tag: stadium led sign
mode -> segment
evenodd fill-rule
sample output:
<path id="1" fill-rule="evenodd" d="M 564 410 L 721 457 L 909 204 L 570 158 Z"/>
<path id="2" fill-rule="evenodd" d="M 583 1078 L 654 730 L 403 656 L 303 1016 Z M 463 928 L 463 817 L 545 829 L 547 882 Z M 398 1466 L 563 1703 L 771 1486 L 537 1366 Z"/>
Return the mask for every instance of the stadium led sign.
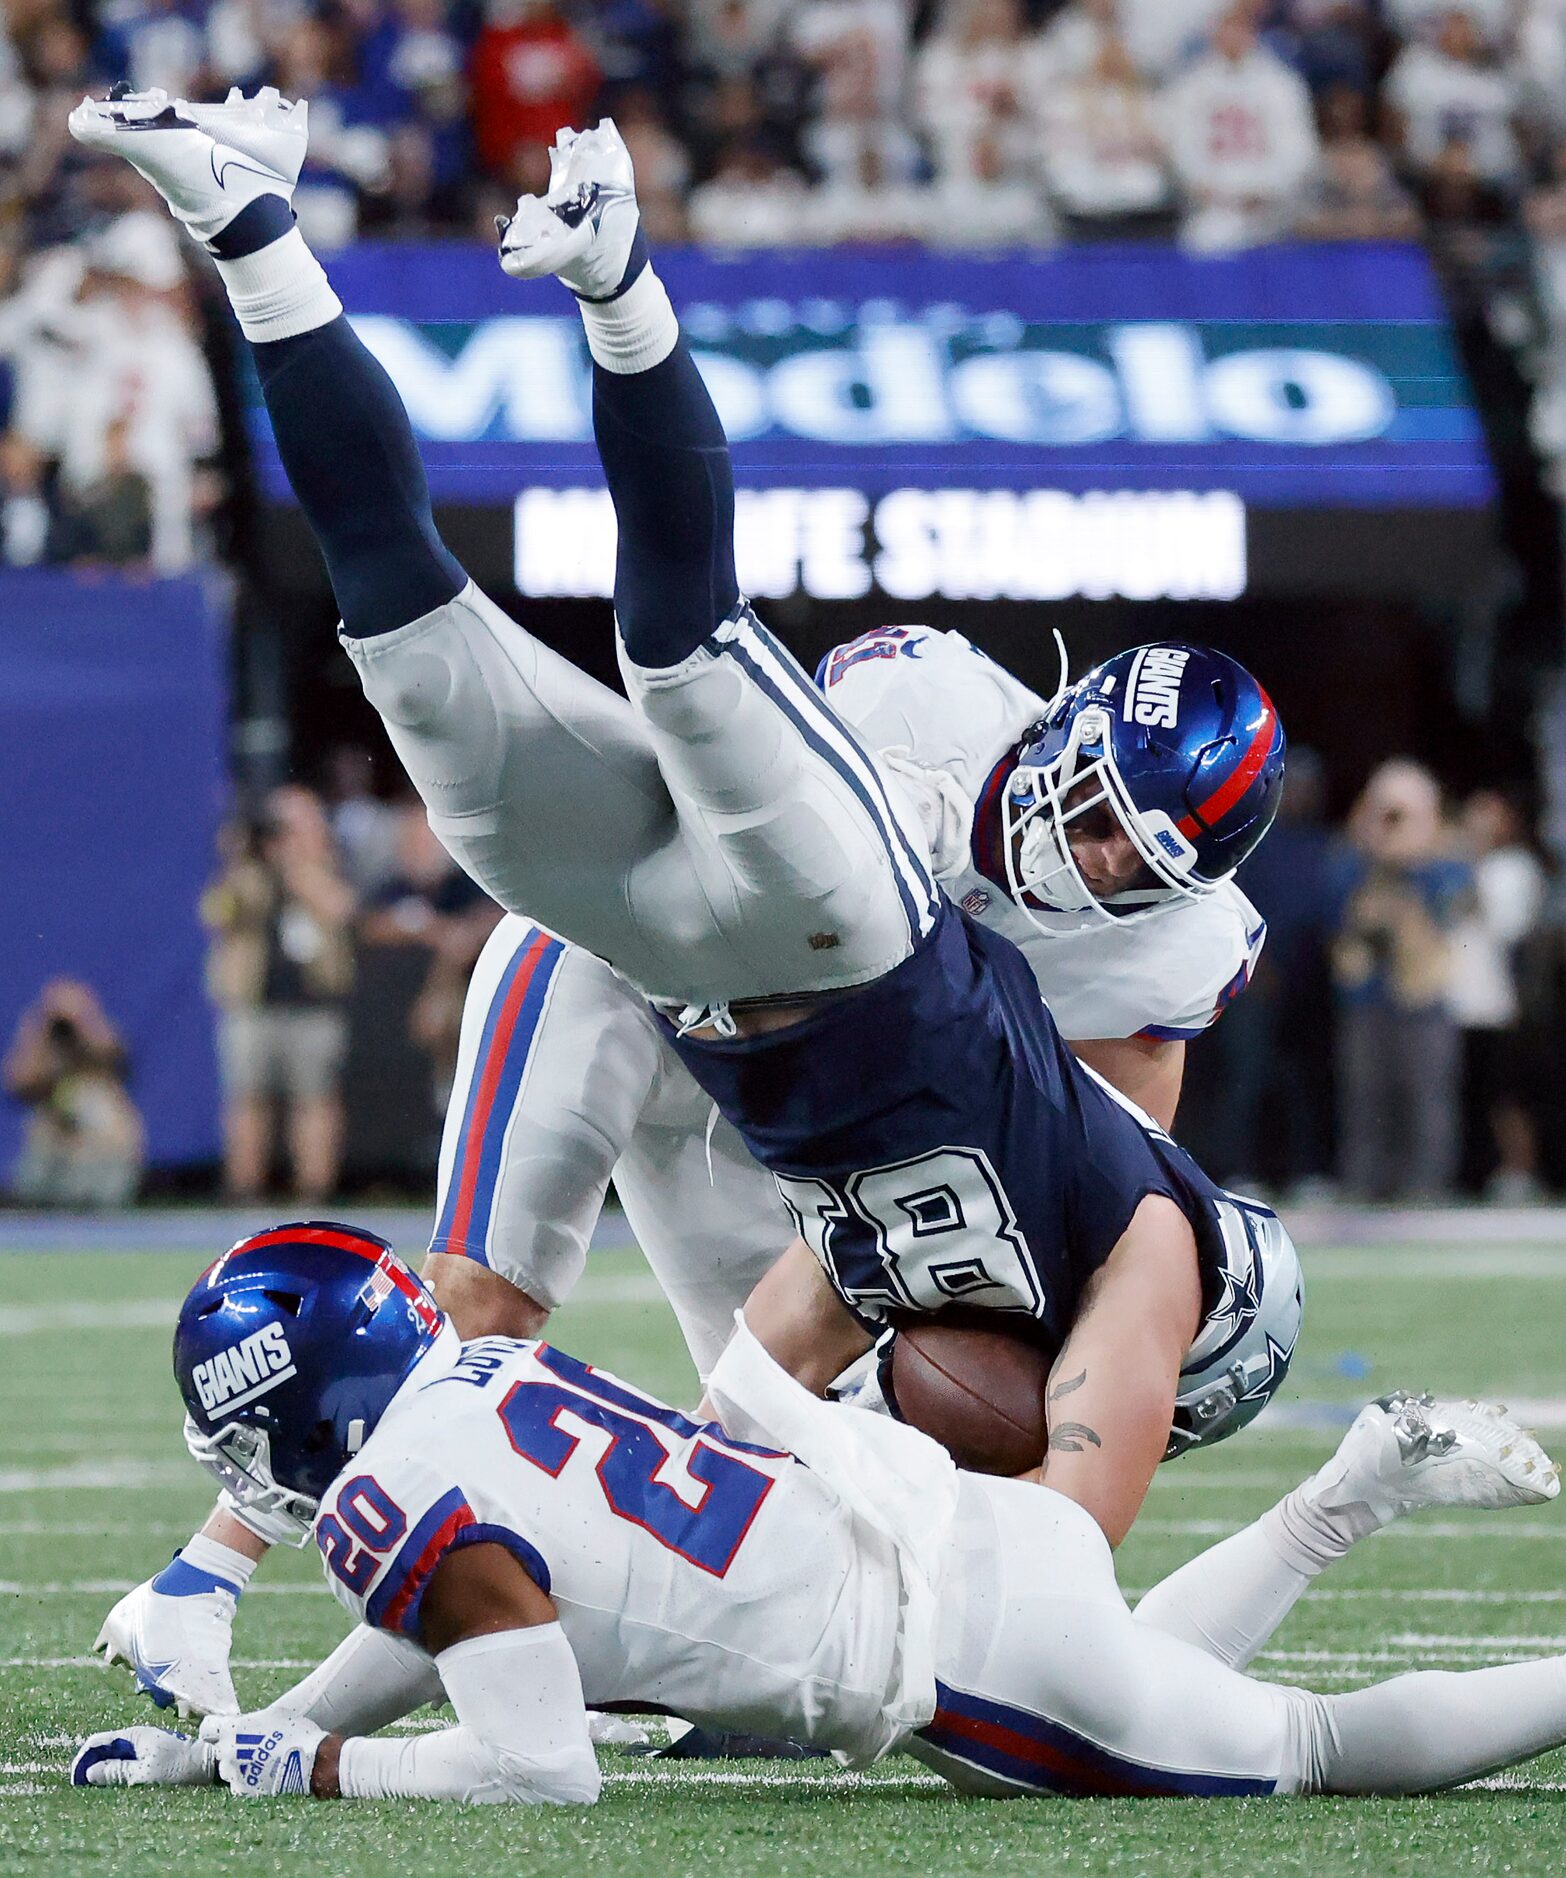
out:
<path id="1" fill-rule="evenodd" d="M 736 565 L 743 590 L 758 600 L 801 592 L 820 600 L 856 599 L 875 589 L 896 600 L 1062 600 L 1066 599 L 1233 600 L 1247 588 L 1247 520 L 1244 505 L 1233 492 L 1088 492 L 901 488 L 872 501 L 855 488 L 740 490 L 736 515 Z M 615 538 L 613 507 L 602 487 L 534 488 L 516 499 L 514 585 L 527 597 L 608 597 L 612 594 Z"/>
<path id="2" fill-rule="evenodd" d="M 1479 425 L 1425 257 L 1411 246 L 1286 246 L 1215 259 L 1150 245 L 996 259 L 835 252 L 722 259 L 677 253 L 659 263 L 732 439 L 741 487 L 777 498 L 769 511 L 783 538 L 768 567 L 793 556 L 798 580 L 824 593 L 868 578 L 894 598 L 964 591 L 976 578 L 953 541 L 992 543 L 997 592 L 1216 591 L 1244 583 L 1244 519 L 1291 511 L 1479 511 L 1495 496 Z M 593 559 L 586 505 L 547 507 L 540 492 L 590 490 L 599 482 L 590 429 L 590 369 L 579 324 L 553 288 L 511 283 L 483 250 L 368 247 L 337 257 L 333 277 L 361 334 L 389 369 L 419 430 L 438 504 L 509 511 L 524 491 L 517 561 L 533 591 L 600 590 L 600 575 L 561 570 Z M 1187 563 L 1155 546 L 1173 514 L 1201 517 Z M 1130 541 L 1151 541 L 1156 571 L 1113 569 L 1111 558 Z M 272 494 L 286 493 L 258 408 L 262 467 Z M 550 546 L 528 518 L 549 512 L 576 547 Z M 1040 542 L 1065 559 L 1053 571 L 1039 569 Z M 861 543 L 830 553 L 810 543 Z"/>

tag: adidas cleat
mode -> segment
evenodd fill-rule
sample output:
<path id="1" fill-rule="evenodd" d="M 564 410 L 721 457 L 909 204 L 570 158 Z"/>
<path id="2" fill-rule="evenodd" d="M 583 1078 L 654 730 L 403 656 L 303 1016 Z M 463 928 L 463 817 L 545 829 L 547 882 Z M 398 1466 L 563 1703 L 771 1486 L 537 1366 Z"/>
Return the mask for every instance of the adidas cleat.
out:
<path id="1" fill-rule="evenodd" d="M 1312 1482 L 1311 1497 L 1325 1508 L 1367 1507 L 1381 1525 L 1410 1513 L 1441 1506 L 1493 1510 L 1547 1502 L 1560 1493 L 1560 1470 L 1533 1436 L 1496 1404 L 1413 1396 L 1399 1390 L 1362 1409 L 1336 1453 Z"/>
<path id="2" fill-rule="evenodd" d="M 516 279 L 531 279 L 554 275 L 583 299 L 602 301 L 617 298 L 645 266 L 631 157 L 612 119 L 584 132 L 560 129 L 550 153 L 551 183 L 545 197 L 523 196 L 511 218 L 497 218 L 501 267 Z"/>
<path id="3" fill-rule="evenodd" d="M 180 1717 L 232 1714 L 239 1710 L 229 1665 L 236 1598 L 226 1590 L 174 1596 L 156 1592 L 149 1580 L 124 1596 L 107 1615 L 94 1646 L 108 1666 L 123 1664 L 131 1669 L 137 1688 L 161 1708 L 173 1708 Z"/>
<path id="4" fill-rule="evenodd" d="M 122 156 L 159 191 L 175 216 L 198 241 L 209 242 L 257 198 L 271 194 L 290 201 L 307 152 L 308 106 L 283 100 L 275 88 L 266 87 L 247 100 L 235 88 L 222 104 L 193 105 L 155 89 L 137 93 L 117 84 L 105 100 L 84 99 L 67 120 L 71 136 L 89 148 Z"/>

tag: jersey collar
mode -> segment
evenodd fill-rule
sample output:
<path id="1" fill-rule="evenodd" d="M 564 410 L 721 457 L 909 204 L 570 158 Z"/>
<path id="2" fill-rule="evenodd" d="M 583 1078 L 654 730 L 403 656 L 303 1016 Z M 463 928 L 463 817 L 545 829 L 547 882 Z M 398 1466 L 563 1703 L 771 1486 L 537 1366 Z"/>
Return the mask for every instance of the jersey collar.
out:
<path id="1" fill-rule="evenodd" d="M 1011 891 L 1004 856 L 1004 835 L 1000 808 L 1002 792 L 1017 763 L 1022 747 L 1020 742 L 1004 753 L 990 772 L 979 792 L 975 807 L 970 848 L 975 869 L 1010 897 Z"/>

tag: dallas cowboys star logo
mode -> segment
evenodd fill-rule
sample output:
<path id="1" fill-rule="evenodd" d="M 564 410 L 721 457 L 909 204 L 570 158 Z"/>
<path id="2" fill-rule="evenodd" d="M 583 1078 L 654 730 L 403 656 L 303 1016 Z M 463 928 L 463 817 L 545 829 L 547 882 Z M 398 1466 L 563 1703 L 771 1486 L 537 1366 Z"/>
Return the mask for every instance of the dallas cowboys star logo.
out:
<path id="1" fill-rule="evenodd" d="M 1269 1333 L 1265 1339 L 1266 1371 L 1255 1378 L 1240 1397 L 1239 1401 L 1268 1400 L 1286 1375 L 1292 1356 L 1292 1348 L 1285 1349 Z"/>

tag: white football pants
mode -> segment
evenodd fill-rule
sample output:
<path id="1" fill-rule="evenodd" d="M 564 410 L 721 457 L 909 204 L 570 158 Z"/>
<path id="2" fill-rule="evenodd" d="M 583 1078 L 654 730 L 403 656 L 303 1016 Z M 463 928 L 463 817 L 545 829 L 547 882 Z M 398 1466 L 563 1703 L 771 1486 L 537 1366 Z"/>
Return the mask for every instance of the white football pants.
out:
<path id="1" fill-rule="evenodd" d="M 1088 1795 L 1398 1794 L 1431 1790 L 1482 1775 L 1566 1742 L 1566 1657 L 1460 1673 L 1421 1672 L 1337 1696 L 1261 1682 L 1133 1618 L 1116 1584 L 1108 1543 L 1089 1514 L 1048 1488 L 966 1475 L 942 1582 L 936 1718 L 905 1745 L 966 1791 L 1004 1795 L 1035 1791 Z"/>
<path id="2" fill-rule="evenodd" d="M 634 1235 L 675 1313 L 695 1366 L 703 1380 L 733 1331 L 733 1314 L 787 1245 L 794 1231 L 773 1182 L 680 1063 L 640 995 L 600 960 L 510 915 L 494 930 L 475 968 L 465 1003 L 456 1076 L 442 1141 L 433 1252 L 470 1257 L 494 1270 L 551 1311 L 567 1300 L 585 1266 L 588 1248 L 612 1178 Z"/>
<path id="3" fill-rule="evenodd" d="M 343 641 L 441 840 L 466 871 L 510 912 L 524 913 L 611 963 L 646 994 L 666 1003 L 700 1006 L 849 986 L 874 980 L 902 961 L 933 924 L 939 901 L 916 807 L 832 710 L 801 669 L 742 606 L 689 658 L 670 670 L 646 671 L 622 659 L 629 704 L 542 645 L 470 583 L 454 601 L 384 636 Z"/>

